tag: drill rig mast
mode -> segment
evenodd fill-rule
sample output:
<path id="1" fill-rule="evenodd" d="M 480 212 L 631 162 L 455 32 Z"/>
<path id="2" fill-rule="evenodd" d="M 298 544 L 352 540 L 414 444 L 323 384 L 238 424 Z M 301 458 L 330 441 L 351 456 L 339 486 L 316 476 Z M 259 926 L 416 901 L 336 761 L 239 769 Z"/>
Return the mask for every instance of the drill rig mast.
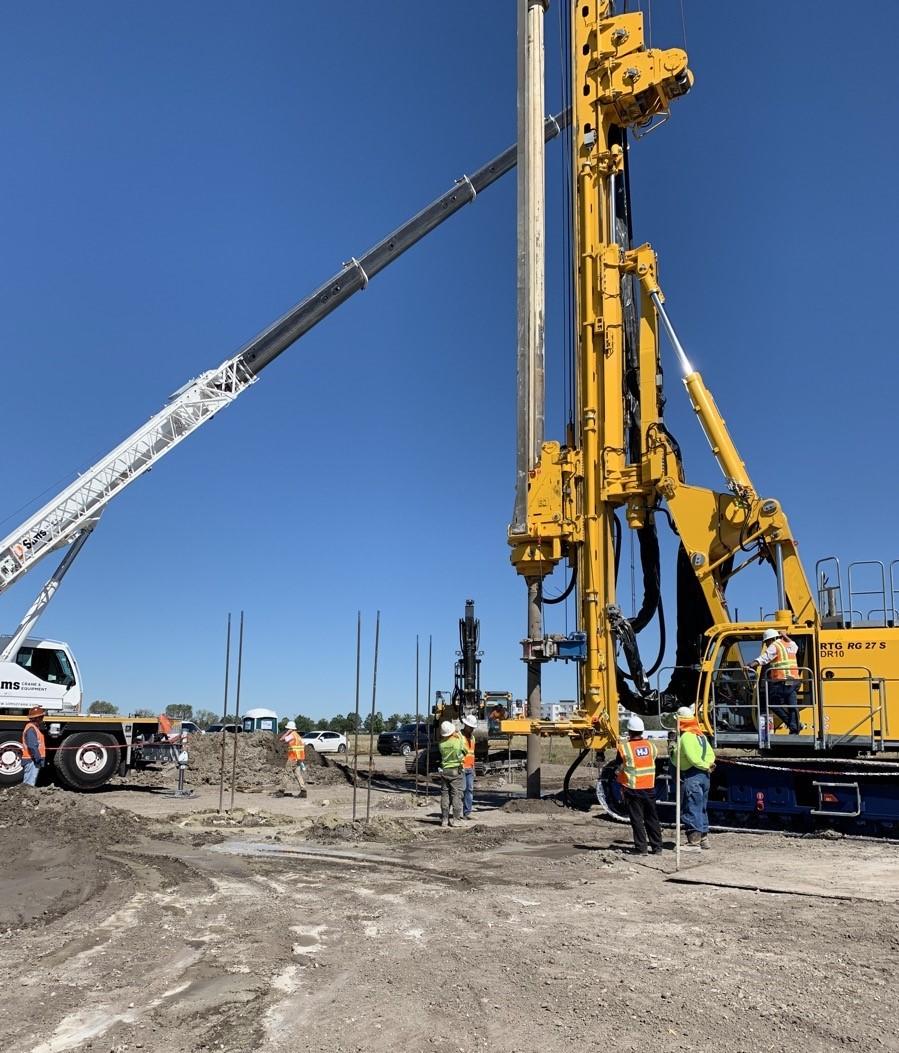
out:
<path id="1" fill-rule="evenodd" d="M 679 594 L 700 607 L 701 615 L 678 634 L 678 668 L 666 698 L 667 709 L 695 699 L 701 635 L 711 624 L 730 621 L 723 590 L 740 549 L 772 563 L 778 576 L 778 612 L 812 626 L 817 614 L 787 521 L 777 502 L 759 498 L 711 396 L 698 373 L 692 369 L 665 311 L 656 255 L 650 245 L 632 246 L 628 164 L 628 134 L 643 134 L 667 120 L 672 103 L 690 90 L 693 80 L 684 50 L 647 48 L 641 12 L 615 15 L 609 0 L 572 5 L 572 169 L 574 182 L 575 342 L 576 406 L 570 443 L 546 442 L 528 482 L 526 528 L 510 530 L 511 559 L 518 573 L 529 580 L 543 578 L 565 559 L 576 578 L 580 639 L 562 647 L 553 638 L 525 640 L 525 659 L 542 661 L 574 654 L 579 659 L 581 711 L 564 729 L 585 744 L 600 747 L 617 739 L 618 702 L 643 713 L 659 712 L 659 701 L 639 656 L 635 637 L 660 610 L 659 553 L 655 519 L 664 502 L 681 542 Z M 660 330 L 672 339 L 688 395 L 727 481 L 727 493 L 686 486 L 678 446 L 664 425 Z M 616 575 L 622 528 L 619 512 L 638 534 L 644 578 L 644 602 L 634 618 L 626 619 L 616 603 Z M 543 725 L 521 721 L 506 731 L 547 730 Z"/>
<path id="2" fill-rule="evenodd" d="M 539 459 L 529 472 L 524 526 L 517 518 L 509 533 L 512 564 L 530 586 L 565 560 L 577 591 L 577 632 L 568 637 L 530 637 L 523 642 L 527 663 L 576 658 L 579 670 L 579 710 L 565 723 L 527 719 L 502 721 L 504 733 L 568 734 L 578 746 L 600 750 L 618 740 L 618 705 L 650 716 L 692 704 L 715 744 L 758 750 L 756 758 L 720 761 L 713 777 L 710 811 L 726 821 L 753 822 L 760 816 L 807 825 L 823 816 L 856 830 L 894 833 L 899 827 L 899 764 L 853 758 L 899 748 L 899 619 L 895 607 L 898 563 L 862 562 L 880 568 L 881 589 L 855 592 L 882 604 L 865 615 L 854 610 L 852 564 L 844 581 L 836 559 L 818 562 L 819 598 L 828 613 L 822 620 L 798 553 L 797 543 L 779 502 L 759 495 L 701 375 L 693 369 L 668 316 L 651 245 L 632 246 L 627 137 L 642 135 L 667 120 L 672 103 L 690 90 L 693 80 L 684 50 L 646 47 L 641 13 L 615 14 L 611 0 L 579 0 L 571 5 L 573 229 L 575 282 L 574 411 L 567 443 L 543 442 Z M 687 484 L 677 443 L 664 424 L 660 335 L 664 331 L 674 351 L 685 389 L 726 483 L 721 492 Z M 635 638 L 661 611 L 660 556 L 655 521 L 664 515 L 677 536 L 677 642 L 674 672 L 664 693 L 653 690 L 649 680 L 664 658 L 664 632 L 657 661 L 644 670 Z M 758 657 L 765 629 L 789 634 L 798 648 L 798 675 L 790 723 L 774 726 L 766 679 L 748 676 L 747 664 Z M 734 622 L 724 596 L 730 578 L 755 564 L 774 572 L 774 612 L 771 621 Z M 626 619 L 616 601 L 616 581 L 623 529 L 620 513 L 638 539 L 645 595 L 639 612 Z M 780 751 L 776 767 L 766 761 L 773 750 Z"/>

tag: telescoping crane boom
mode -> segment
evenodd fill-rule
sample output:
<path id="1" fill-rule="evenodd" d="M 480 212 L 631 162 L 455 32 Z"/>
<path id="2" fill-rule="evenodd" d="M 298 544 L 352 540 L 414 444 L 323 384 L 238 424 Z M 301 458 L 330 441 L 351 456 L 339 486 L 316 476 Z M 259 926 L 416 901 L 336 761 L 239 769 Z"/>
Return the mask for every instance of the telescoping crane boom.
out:
<path id="1" fill-rule="evenodd" d="M 254 383 L 261 371 L 309 330 L 362 289 L 377 274 L 516 165 L 515 144 L 469 175 L 459 178 L 452 187 L 358 258 L 352 258 L 332 277 L 219 366 L 204 373 L 177 390 L 159 412 L 0 541 L 0 594 L 45 556 L 66 545 L 74 545 L 42 590 L 0 655 L 0 661 L 9 661 L 36 623 L 105 507 L 128 485 Z M 568 111 L 545 120 L 545 140 L 554 139 L 567 124 Z"/>
<path id="2" fill-rule="evenodd" d="M 619 706 L 651 716 L 692 704 L 717 745 L 754 749 L 755 756 L 721 760 L 714 775 L 710 809 L 717 819 L 812 822 L 822 817 L 874 832 L 899 830 L 899 765 L 853 758 L 899 748 L 899 631 L 894 604 L 899 585 L 881 563 L 880 607 L 863 616 L 854 611 L 852 565 L 845 584 L 837 561 L 820 561 L 817 604 L 781 503 L 759 495 L 713 398 L 689 360 L 667 313 L 653 247 L 632 244 L 628 135 L 657 127 L 694 82 L 684 50 L 646 47 L 641 12 L 617 14 L 611 0 L 580 0 L 570 4 L 575 330 L 575 404 L 568 443 L 545 442 L 528 481 L 525 524 L 514 524 L 509 536 L 512 564 L 527 581 L 541 580 L 564 560 L 577 590 L 578 631 L 566 639 L 552 636 L 524 640 L 524 659 L 532 663 L 574 657 L 578 663 L 580 709 L 569 721 L 552 724 L 530 718 L 502 723 L 509 733 L 567 734 L 583 748 L 602 749 L 618 739 Z M 687 484 L 679 446 L 664 423 L 660 335 L 664 332 L 674 350 L 686 392 L 726 482 L 721 492 Z M 678 538 L 676 666 L 664 691 L 652 686 L 651 677 L 663 660 L 664 642 L 652 669 L 643 667 L 636 636 L 662 611 L 657 521 L 667 519 Z M 798 645 L 798 673 L 791 719 L 775 725 L 768 680 L 749 674 L 747 666 L 761 651 L 764 630 L 786 632 Z M 772 619 L 737 623 L 730 613 L 725 593 L 730 579 L 753 565 L 773 570 Z M 638 539 L 645 587 L 641 608 L 628 619 L 617 604 L 616 586 L 622 531 L 620 512 Z"/>

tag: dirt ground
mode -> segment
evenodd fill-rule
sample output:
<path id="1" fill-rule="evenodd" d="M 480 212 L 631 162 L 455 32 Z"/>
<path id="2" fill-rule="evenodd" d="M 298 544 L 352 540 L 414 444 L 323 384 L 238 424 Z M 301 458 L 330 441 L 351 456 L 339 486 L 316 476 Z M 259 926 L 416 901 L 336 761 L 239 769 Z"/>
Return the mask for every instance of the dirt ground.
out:
<path id="1" fill-rule="evenodd" d="M 899 1050 L 895 1009 L 899 952 L 899 845 L 859 840 L 720 833 L 711 852 L 684 853 L 676 875 L 673 850 L 648 860 L 627 855 L 628 829 L 591 811 L 569 811 L 553 801 L 526 802 L 508 776 L 480 781 L 474 822 L 441 831 L 436 796 L 416 793 L 400 758 L 377 758 L 373 781 L 359 780 L 356 823 L 351 821 L 353 788 L 343 768 L 330 764 L 304 801 L 287 793 L 275 756 L 255 792 L 236 791 L 234 812 L 218 814 L 218 781 L 207 781 L 198 758 L 191 799 L 172 797 L 173 774 L 152 772 L 88 796 L 47 788 L 0 791 L 0 961 L 8 1025 L 4 1048 L 14 1053 L 248 1051 L 494 1053 L 560 1053 L 609 1046 L 620 1052 Z M 543 788 L 558 787 L 564 768 L 546 764 Z"/>

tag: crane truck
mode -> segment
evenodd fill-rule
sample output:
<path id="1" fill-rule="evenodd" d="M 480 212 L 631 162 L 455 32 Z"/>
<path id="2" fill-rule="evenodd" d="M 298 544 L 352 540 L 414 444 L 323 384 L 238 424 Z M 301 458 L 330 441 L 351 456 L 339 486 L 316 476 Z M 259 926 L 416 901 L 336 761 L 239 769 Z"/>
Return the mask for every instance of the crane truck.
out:
<path id="1" fill-rule="evenodd" d="M 113 774 L 166 757 L 165 745 L 157 741 L 157 718 L 83 716 L 81 677 L 75 657 L 65 643 L 32 637 L 33 630 L 108 504 L 137 478 L 250 387 L 268 364 L 367 284 L 378 273 L 513 168 L 517 158 L 515 144 L 469 175 L 461 177 L 446 191 L 358 258 L 353 257 L 334 275 L 219 366 L 204 373 L 175 392 L 160 411 L 0 541 L 0 595 L 52 552 L 65 550 L 62 559 L 11 636 L 0 639 L 0 786 L 20 783 L 23 774 L 21 737 L 28 709 L 40 704 L 46 711 L 47 749 L 56 777 L 71 789 L 93 789 L 105 783 Z M 547 140 L 556 137 L 568 121 L 568 112 L 545 119 L 544 133 Z"/>
<path id="2" fill-rule="evenodd" d="M 669 316 L 653 246 L 631 242 L 630 141 L 661 125 L 694 84 L 685 51 L 647 46 L 641 12 L 617 13 L 611 0 L 580 0 L 569 5 L 571 121 L 575 399 L 566 442 L 544 441 L 528 470 L 524 514 L 508 531 L 512 565 L 539 597 L 546 575 L 566 564 L 576 591 L 577 631 L 564 639 L 530 632 L 522 656 L 530 664 L 575 658 L 579 672 L 579 708 L 570 720 L 554 724 L 529 718 L 503 722 L 509 733 L 566 734 L 586 753 L 616 745 L 619 702 L 635 713 L 654 715 L 691 705 L 723 756 L 714 773 L 708 812 L 718 823 L 810 826 L 822 821 L 857 831 L 893 834 L 899 827 L 899 764 L 882 756 L 899 748 L 899 561 L 853 563 L 843 569 L 836 558 L 818 561 L 813 592 L 782 502 L 759 493 L 707 386 L 691 363 Z M 679 445 L 665 422 L 661 342 L 663 333 L 673 350 L 688 398 L 725 480 L 720 492 L 688 483 Z M 677 539 L 676 592 L 678 603 L 675 664 L 666 687 L 651 682 L 663 655 L 646 668 L 636 638 L 657 616 L 662 624 L 659 527 L 667 523 Z M 799 673 L 794 718 L 780 724 L 769 703 L 767 682 L 746 671 L 762 649 L 763 632 L 772 628 L 787 633 L 798 646 Z M 635 530 L 643 573 L 643 602 L 633 618 L 624 617 L 615 594 L 623 530 Z M 728 604 L 727 587 L 737 574 L 766 573 L 771 618 L 738 621 Z M 874 569 L 877 588 L 864 586 L 862 574 Z M 661 801 L 671 803 L 670 787 L 659 779 Z M 614 786 L 607 783 L 607 806 L 615 811 Z"/>

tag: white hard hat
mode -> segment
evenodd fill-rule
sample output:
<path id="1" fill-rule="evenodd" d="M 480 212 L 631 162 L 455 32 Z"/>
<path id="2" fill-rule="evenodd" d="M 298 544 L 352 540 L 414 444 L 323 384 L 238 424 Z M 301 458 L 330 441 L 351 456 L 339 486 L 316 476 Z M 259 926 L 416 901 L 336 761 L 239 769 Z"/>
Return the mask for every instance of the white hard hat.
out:
<path id="1" fill-rule="evenodd" d="M 286 730 L 296 730 L 297 726 L 295 721 L 289 719 L 285 726 Z"/>
<path id="2" fill-rule="evenodd" d="M 646 729 L 643 721 L 639 716 L 633 715 L 627 720 L 627 730 L 630 732 L 642 732 Z"/>
<path id="3" fill-rule="evenodd" d="M 692 719 L 695 715 L 693 707 L 684 706 L 677 708 L 676 715 L 679 719 Z"/>
<path id="4" fill-rule="evenodd" d="M 462 724 L 470 728 L 475 729 L 477 725 L 477 718 L 471 715 L 467 715 L 461 719 Z"/>
<path id="5" fill-rule="evenodd" d="M 452 722 L 448 721 L 443 721 L 440 726 L 440 737 L 445 738 L 454 734 L 456 730 Z"/>
<path id="6" fill-rule="evenodd" d="M 763 634 L 763 642 L 767 642 L 779 638 L 781 634 L 778 630 L 772 629 L 766 629 Z"/>

